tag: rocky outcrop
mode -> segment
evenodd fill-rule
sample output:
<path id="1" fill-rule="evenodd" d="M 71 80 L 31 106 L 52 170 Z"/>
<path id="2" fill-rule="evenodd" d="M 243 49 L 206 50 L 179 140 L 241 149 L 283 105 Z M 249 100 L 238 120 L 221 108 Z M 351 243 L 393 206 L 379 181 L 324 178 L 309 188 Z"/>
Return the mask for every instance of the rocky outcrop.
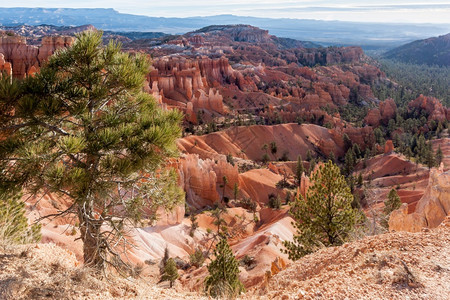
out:
<path id="1" fill-rule="evenodd" d="M 11 63 L 7 62 L 6 61 L 3 54 L 1 52 L 0 54 L 0 77 L 2 73 L 3 75 L 3 71 L 7 76 L 10 76 L 12 73 L 12 67 Z"/>
<path id="2" fill-rule="evenodd" d="M 369 110 L 364 120 L 365 123 L 370 126 L 377 127 L 380 125 L 381 116 L 380 111 L 378 108 L 374 108 Z"/>
<path id="3" fill-rule="evenodd" d="M 437 99 L 433 97 L 428 97 L 421 95 L 419 97 L 412 101 L 408 104 L 409 109 L 424 110 L 428 115 L 428 120 L 443 121 L 450 120 L 450 109 L 444 107 L 441 102 Z"/>
<path id="4" fill-rule="evenodd" d="M 389 98 L 384 101 L 380 103 L 379 107 L 381 116 L 381 120 L 384 124 L 388 125 L 389 120 L 395 118 L 397 110 L 397 106 L 392 98 Z"/>
<path id="5" fill-rule="evenodd" d="M 200 110 L 207 110 L 217 112 L 224 115 L 226 111 L 223 102 L 223 98 L 217 90 L 210 88 L 208 94 L 203 90 L 198 90 L 195 92 L 191 102 L 193 109 Z"/>
<path id="6" fill-rule="evenodd" d="M 450 171 L 444 172 L 441 170 L 433 169 L 430 174 L 428 186 L 423 196 L 419 201 L 414 212 L 408 214 L 408 206 L 404 203 L 401 208 L 391 213 L 389 221 L 389 230 L 401 231 L 418 232 L 422 230 L 422 228 L 434 228 L 438 226 L 450 212 Z"/>
<path id="7" fill-rule="evenodd" d="M 392 140 L 387 140 L 384 147 L 384 153 L 387 154 L 392 153 L 394 151 L 394 147 L 393 142 Z"/>
<path id="8" fill-rule="evenodd" d="M 188 155 L 181 161 L 180 168 L 180 175 L 183 186 L 186 193 L 186 200 L 188 204 L 196 208 L 200 208 L 208 206 L 212 206 L 220 200 L 219 194 L 217 191 L 217 175 L 213 170 L 214 161 L 210 160 L 201 160 L 195 155 Z"/>
<path id="9" fill-rule="evenodd" d="M 0 39 L 0 53 L 2 53 L 5 61 L 10 62 L 12 66 L 12 73 L 15 78 L 22 78 L 33 73 L 58 49 L 69 46 L 73 43 L 74 39 L 73 37 L 44 37 L 42 40 L 42 45 L 39 47 L 28 45 L 27 44 L 25 37 L 17 36 L 2 36 Z"/>
<path id="10" fill-rule="evenodd" d="M 389 98 L 379 104 L 379 108 L 370 109 L 367 115 L 364 120 L 366 124 L 376 127 L 380 125 L 380 123 L 387 125 L 390 119 L 391 119 L 395 118 L 397 109 L 396 105 L 393 99 Z"/>
<path id="11" fill-rule="evenodd" d="M 148 83 L 152 90 L 159 90 L 159 93 L 162 97 L 162 102 L 182 108 L 187 114 L 188 120 L 196 122 L 195 113 L 199 110 L 206 110 L 222 114 L 226 112 L 223 102 L 223 98 L 218 90 L 214 88 L 219 86 L 228 80 L 229 81 L 237 82 L 239 76 L 235 76 L 236 72 L 230 66 L 227 59 L 223 58 L 219 59 L 214 59 L 204 58 L 196 60 L 179 57 L 162 57 L 153 62 L 153 69 L 148 76 Z"/>
<path id="12" fill-rule="evenodd" d="M 236 41 L 242 42 L 257 43 L 261 43 L 268 42 L 270 39 L 270 35 L 268 34 L 268 30 L 263 30 L 256 27 L 250 26 L 237 26 L 229 29 L 228 32 L 230 35 L 230 37 Z"/>
<path id="13" fill-rule="evenodd" d="M 307 49 L 297 52 L 297 60 L 304 65 L 309 66 L 333 64 L 345 63 L 360 62 L 364 54 L 363 50 L 359 47 L 330 47 L 332 48 Z"/>

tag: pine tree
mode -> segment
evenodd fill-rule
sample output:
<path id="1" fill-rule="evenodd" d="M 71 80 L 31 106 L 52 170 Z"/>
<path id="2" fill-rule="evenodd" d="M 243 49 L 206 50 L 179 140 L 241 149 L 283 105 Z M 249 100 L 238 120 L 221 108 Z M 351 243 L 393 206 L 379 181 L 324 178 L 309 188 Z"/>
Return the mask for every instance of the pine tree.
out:
<path id="1" fill-rule="evenodd" d="M 357 181 L 359 187 L 361 187 L 363 184 L 363 177 L 361 173 L 359 173 Z"/>
<path id="2" fill-rule="evenodd" d="M 436 161 L 435 160 L 434 154 L 432 150 L 432 146 L 430 141 L 425 147 L 425 151 L 424 158 L 425 162 L 429 169 L 430 169 L 434 166 L 435 166 Z"/>
<path id="3" fill-rule="evenodd" d="M 416 153 L 418 157 L 419 162 L 426 162 L 427 150 L 427 146 L 425 138 L 422 134 L 418 137 L 417 142 L 417 144 L 415 150 Z"/>
<path id="4" fill-rule="evenodd" d="M 410 159 L 413 155 L 413 153 L 410 147 L 407 147 L 405 151 L 405 155 L 408 160 L 410 160 Z"/>
<path id="5" fill-rule="evenodd" d="M 355 156 L 352 149 L 349 149 L 346 154 L 345 157 L 345 173 L 346 175 L 350 175 L 353 172 L 355 164 Z"/>
<path id="6" fill-rule="evenodd" d="M 245 289 L 239 278 L 239 263 L 234 256 L 232 251 L 229 246 L 226 239 L 222 236 L 214 251 L 215 259 L 207 266 L 209 274 L 205 280 L 205 290 L 208 295 L 215 298 L 234 298 L 243 292 L 245 292 Z"/>
<path id="7" fill-rule="evenodd" d="M 384 220 L 382 220 L 381 225 L 386 228 L 390 227 L 389 226 L 388 223 L 389 217 L 392 212 L 393 211 L 400 208 L 402 204 L 402 203 L 398 194 L 396 190 L 395 189 L 391 189 L 388 195 L 388 200 L 385 201 L 385 206 L 383 210 L 383 212 L 385 216 Z"/>
<path id="8" fill-rule="evenodd" d="M 306 156 L 306 161 L 310 162 L 313 158 L 311 150 L 308 149 Z"/>
<path id="9" fill-rule="evenodd" d="M 334 163 L 335 163 L 336 157 L 335 159 L 335 155 L 333 151 L 330 151 L 328 158 L 330 160 Z"/>
<path id="10" fill-rule="evenodd" d="M 203 251 L 197 248 L 194 252 L 195 253 L 190 254 L 190 264 L 196 267 L 196 268 L 200 268 L 203 264 L 205 260 L 205 255 L 204 257 Z"/>
<path id="11" fill-rule="evenodd" d="M 343 134 L 344 150 L 347 151 L 351 148 L 353 143 L 352 142 L 349 137 L 346 133 Z"/>
<path id="12" fill-rule="evenodd" d="M 239 186 L 237 182 L 234 185 L 233 191 L 234 197 L 234 199 L 236 202 L 239 194 Z"/>
<path id="13" fill-rule="evenodd" d="M 176 264 L 173 258 L 169 258 L 166 263 L 164 268 L 164 272 L 161 277 L 161 281 L 169 281 L 170 283 L 170 288 L 174 287 L 173 286 L 173 284 L 179 277 L 178 271 L 176 265 Z"/>
<path id="14" fill-rule="evenodd" d="M 286 194 L 285 200 L 285 204 L 287 205 L 291 202 L 292 196 L 290 191 L 287 191 Z"/>
<path id="15" fill-rule="evenodd" d="M 0 240 L 5 243 L 16 243 L 21 244 L 35 242 L 39 241 L 41 237 L 40 231 L 41 227 L 40 224 L 34 224 L 30 226 L 28 224 L 28 219 L 25 214 L 25 204 L 21 200 L 21 193 L 7 198 L 0 199 Z"/>
<path id="16" fill-rule="evenodd" d="M 316 165 L 316 160 L 313 158 L 310 162 L 308 173 L 308 177 L 314 170 Z"/>
<path id="17" fill-rule="evenodd" d="M 354 155 L 355 159 L 360 158 L 361 158 L 362 152 L 361 154 L 361 150 L 358 144 L 353 144 L 352 151 Z"/>
<path id="18" fill-rule="evenodd" d="M 270 144 L 270 148 L 272 155 L 275 155 L 276 154 L 278 149 L 277 146 L 276 142 L 274 141 L 273 140 Z"/>
<path id="19" fill-rule="evenodd" d="M 190 228 L 189 235 L 192 237 L 194 237 L 195 232 L 199 226 L 199 224 L 197 220 L 197 215 L 195 213 L 191 213 L 191 216 L 190 214 L 189 218 L 191 222 L 191 226 Z"/>
<path id="20" fill-rule="evenodd" d="M 293 241 L 287 241 L 283 242 L 285 247 L 284 252 L 288 254 L 290 259 L 295 260 L 314 251 L 323 245 L 327 247 L 341 244 L 348 240 L 350 232 L 352 232 L 359 221 L 361 216 L 359 210 L 352 208 L 352 203 L 354 199 L 347 184 L 344 176 L 340 174 L 340 169 L 329 160 L 327 163 L 319 167 L 319 169 L 311 175 L 312 186 L 308 190 L 306 197 L 298 197 L 292 206 L 290 211 L 295 221 L 294 226 L 297 230 Z"/>
<path id="21" fill-rule="evenodd" d="M 225 231 L 226 223 L 224 219 L 222 218 L 222 214 L 226 212 L 226 209 L 222 206 L 220 206 L 218 207 L 212 211 L 212 215 L 214 218 L 213 224 L 217 226 L 217 234 L 219 235 L 221 234 L 221 230 L 224 231 Z"/>
<path id="22" fill-rule="evenodd" d="M 151 96 L 141 91 L 149 70 L 148 57 L 138 54 L 133 55 L 122 52 L 120 44 L 112 41 L 104 47 L 101 32 L 89 31 L 78 35 L 72 47 L 57 51 L 34 77 L 30 77 L 21 83 L 22 91 L 13 101 L 0 97 L 0 108 L 10 103 L 11 111 L 0 111 L 1 135 L 5 138 L 0 145 L 0 194 L 20 187 L 33 194 L 52 193 L 72 201 L 69 208 L 51 217 L 77 215 L 82 240 L 85 265 L 99 269 L 112 264 L 118 267 L 127 267 L 121 259 L 121 253 L 126 251 L 126 228 L 140 221 L 144 213 L 144 205 L 147 212 L 156 211 L 158 207 L 173 208 L 184 199 L 182 190 L 178 186 L 174 169 L 165 166 L 166 159 L 177 154 L 176 139 L 181 136 L 181 113 L 176 110 L 163 110 Z"/>
<path id="23" fill-rule="evenodd" d="M 300 187 L 301 183 L 301 177 L 304 172 L 304 168 L 302 158 L 300 154 L 297 159 L 297 162 L 295 174 L 296 181 L 298 186 Z"/>
<path id="24" fill-rule="evenodd" d="M 384 133 L 382 132 L 380 128 L 376 128 L 374 131 L 374 134 L 376 142 L 377 143 L 380 145 L 384 145 L 385 141 L 384 137 Z"/>

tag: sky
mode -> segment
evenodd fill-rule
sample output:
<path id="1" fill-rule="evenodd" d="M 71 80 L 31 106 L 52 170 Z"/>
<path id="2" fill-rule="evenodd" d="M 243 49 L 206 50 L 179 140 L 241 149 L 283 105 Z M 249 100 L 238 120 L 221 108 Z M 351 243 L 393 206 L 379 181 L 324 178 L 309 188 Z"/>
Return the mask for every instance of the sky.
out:
<path id="1" fill-rule="evenodd" d="M 228 14 L 259 17 L 334 20 L 364 22 L 390 22 L 413 23 L 450 23 L 450 0 L 431 0 L 427 2 L 423 0 L 364 0 L 305 0 L 297 1 L 281 0 L 277 1 L 257 0 L 227 0 L 223 1 L 203 0 L 155 0 L 103 0 L 99 1 L 87 0 L 15 0 L 0 4 L 1 7 L 36 7 L 59 8 L 113 8 L 123 13 L 162 17 L 178 17 L 209 16 L 223 14 Z"/>

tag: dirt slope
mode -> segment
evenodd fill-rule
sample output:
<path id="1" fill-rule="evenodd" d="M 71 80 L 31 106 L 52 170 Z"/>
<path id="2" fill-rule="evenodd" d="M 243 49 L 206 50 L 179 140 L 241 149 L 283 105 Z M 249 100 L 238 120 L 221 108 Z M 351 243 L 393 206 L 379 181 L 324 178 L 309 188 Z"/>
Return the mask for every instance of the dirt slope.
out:
<path id="1" fill-rule="evenodd" d="M 92 272 L 81 267 L 74 254 L 53 244 L 39 244 L 37 245 L 25 245 L 8 247 L 7 252 L 0 248 L 0 299 L 9 300 L 32 299 L 201 299 L 200 295 L 185 292 L 181 293 L 176 290 L 181 288 L 177 282 L 175 289 L 168 289 L 157 286 L 155 278 L 139 278 L 139 279 L 110 276 L 106 279 L 100 280 L 93 276 Z"/>
<path id="2" fill-rule="evenodd" d="M 448 299 L 450 292 L 450 217 L 447 218 L 441 226 L 434 230 L 417 233 L 398 232 L 376 236 L 368 237 L 362 240 L 336 247 L 323 249 L 296 262 L 287 269 L 272 277 L 267 285 L 253 291 L 245 296 L 252 299 L 260 295 L 270 299 Z"/>

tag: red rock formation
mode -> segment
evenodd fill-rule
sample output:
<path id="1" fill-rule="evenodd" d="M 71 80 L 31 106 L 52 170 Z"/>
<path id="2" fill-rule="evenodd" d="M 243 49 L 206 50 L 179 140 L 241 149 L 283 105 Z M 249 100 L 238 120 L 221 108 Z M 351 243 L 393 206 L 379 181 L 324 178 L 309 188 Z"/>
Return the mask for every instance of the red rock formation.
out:
<path id="1" fill-rule="evenodd" d="M 390 153 L 394 151 L 394 146 L 392 140 L 387 140 L 385 144 L 384 151 L 385 155 L 386 154 Z"/>
<path id="2" fill-rule="evenodd" d="M 391 213 L 389 221 L 389 230 L 401 231 L 418 232 L 422 230 L 422 228 L 434 228 L 440 225 L 441 223 L 450 212 L 450 171 L 444 172 L 441 170 L 433 169 L 430 174 L 428 186 L 423 197 L 419 200 L 413 213 L 408 213 L 408 206 L 404 203 L 401 208 Z"/>
<path id="3" fill-rule="evenodd" d="M 380 121 L 381 122 L 385 125 L 387 125 L 390 119 L 394 119 L 396 115 L 397 108 L 395 103 L 393 99 L 389 98 L 379 104 L 379 108 L 370 109 L 367 115 L 364 120 L 366 124 L 376 127 L 380 125 Z"/>
<path id="4" fill-rule="evenodd" d="M 213 168 L 214 161 L 210 160 L 200 160 L 197 155 L 186 155 L 181 161 L 179 169 L 182 185 L 186 193 L 186 200 L 188 204 L 196 208 L 202 208 L 208 206 L 212 206 L 220 200 L 219 194 L 217 191 L 217 176 Z"/>
<path id="5" fill-rule="evenodd" d="M 381 102 L 379 106 L 381 117 L 381 121 L 386 125 L 387 125 L 390 119 L 394 119 L 396 115 L 397 107 L 393 99 L 392 98 L 388 98 L 383 102 Z"/>
<path id="6" fill-rule="evenodd" d="M 198 110 L 209 110 L 221 114 L 227 113 L 223 103 L 223 98 L 217 90 L 212 88 L 221 84 L 228 78 L 236 82 L 238 78 L 225 58 L 219 59 L 214 59 L 204 58 L 195 60 L 177 57 L 177 58 L 162 57 L 153 62 L 154 70 L 151 71 L 148 77 L 149 86 L 154 90 L 160 90 L 159 94 L 163 95 L 162 102 L 180 107 L 184 107 L 186 111 L 188 119 L 193 122 L 196 121 L 195 114 Z M 188 103 L 190 106 L 183 106 Z"/>
<path id="7" fill-rule="evenodd" d="M 437 99 L 433 97 L 428 97 L 421 95 L 419 97 L 409 103 L 408 106 L 410 109 L 414 109 L 425 110 L 429 115 L 428 120 L 442 121 L 446 120 L 450 120 L 450 116 L 449 109 L 444 107 L 441 102 Z"/>
<path id="8" fill-rule="evenodd" d="M 5 72 L 7 76 L 10 76 L 12 73 L 12 67 L 11 63 L 5 61 L 4 55 L 1 52 L 0 55 L 0 77 L 2 73 Z"/>
<path id="9" fill-rule="evenodd" d="M 226 112 L 225 108 L 223 104 L 223 99 L 222 95 L 220 95 L 219 91 L 215 91 L 211 87 L 208 94 L 202 90 L 198 90 L 195 92 L 191 102 L 193 107 L 197 110 L 203 109 L 201 110 L 208 110 L 220 113 L 221 114 L 225 114 Z"/>
<path id="10" fill-rule="evenodd" d="M 28 72 L 34 73 L 50 55 L 54 53 L 57 49 L 69 46 L 73 43 L 74 39 L 73 37 L 44 37 L 42 41 L 42 45 L 39 47 L 27 45 L 25 37 L 15 36 L 4 36 L 0 38 L 0 53 L 3 53 L 5 61 L 10 62 L 12 66 L 12 73 L 14 77 L 22 78 L 30 73 Z"/>
<path id="11" fill-rule="evenodd" d="M 374 108 L 369 110 L 364 120 L 364 122 L 370 126 L 377 127 L 380 125 L 381 116 L 380 111 L 378 108 Z"/>

